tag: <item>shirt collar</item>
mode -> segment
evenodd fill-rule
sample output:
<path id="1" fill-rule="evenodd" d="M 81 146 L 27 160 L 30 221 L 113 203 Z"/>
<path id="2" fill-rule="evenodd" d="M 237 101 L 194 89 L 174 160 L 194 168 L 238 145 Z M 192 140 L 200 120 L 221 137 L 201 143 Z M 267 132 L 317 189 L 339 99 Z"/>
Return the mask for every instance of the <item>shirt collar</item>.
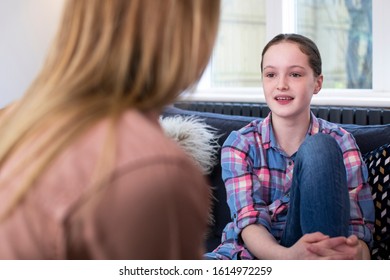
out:
<path id="1" fill-rule="evenodd" d="M 271 122 L 271 111 L 266 118 L 260 123 L 261 127 L 260 128 L 262 140 L 262 143 L 263 149 L 269 149 L 272 145 L 271 146 L 271 129 L 272 131 Z M 272 144 L 273 144 L 277 141 L 272 141 L 273 142 Z"/>
<path id="2" fill-rule="evenodd" d="M 318 133 L 320 129 L 320 125 L 318 120 L 316 116 L 311 111 L 310 127 L 309 125 L 308 133 L 306 134 L 310 135 L 314 135 Z"/>
<path id="3" fill-rule="evenodd" d="M 279 147 L 278 146 L 272 129 L 271 121 L 272 117 L 272 112 L 270 112 L 266 118 L 261 122 L 261 125 L 260 129 L 262 137 L 262 145 L 264 149 L 268 149 L 272 147 L 275 148 Z M 319 133 L 320 125 L 318 120 L 313 113 L 314 112 L 311 112 L 310 123 L 308 131 L 306 137 Z"/>

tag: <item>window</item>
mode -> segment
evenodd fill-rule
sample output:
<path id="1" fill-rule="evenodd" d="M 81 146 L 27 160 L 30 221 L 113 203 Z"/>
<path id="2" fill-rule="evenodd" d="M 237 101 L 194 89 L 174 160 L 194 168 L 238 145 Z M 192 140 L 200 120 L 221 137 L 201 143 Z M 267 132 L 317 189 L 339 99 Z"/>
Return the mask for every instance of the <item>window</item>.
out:
<path id="1" fill-rule="evenodd" d="M 192 98 L 196 100 L 209 101 L 265 102 L 262 94 L 260 68 L 261 51 L 268 40 L 280 33 L 296 32 L 307 36 L 315 41 L 320 50 L 323 62 L 324 84 L 321 93 L 313 98 L 313 104 L 328 105 L 338 105 L 390 107 L 390 84 L 385 65 L 390 65 L 390 55 L 386 49 L 390 44 L 386 31 L 385 26 L 390 26 L 390 20 L 385 11 L 390 9 L 390 1 L 381 0 L 227 0 L 222 0 L 222 11 L 219 32 L 214 52 L 209 65 Z"/>
<path id="2" fill-rule="evenodd" d="M 259 86 L 259 60 L 261 53 L 261 48 L 266 40 L 266 26 L 265 1 L 261 0 L 246 0 L 242 1 L 232 0 L 222 1 L 222 12 L 218 37 L 211 63 L 211 81 L 213 87 L 229 86 L 230 87 L 255 87 Z"/>
<path id="3" fill-rule="evenodd" d="M 305 0 L 296 0 L 296 9 L 297 13 L 296 24 L 296 29 L 298 33 L 308 36 L 315 41 L 320 50 L 323 60 L 324 88 L 372 89 L 372 0 Z"/>

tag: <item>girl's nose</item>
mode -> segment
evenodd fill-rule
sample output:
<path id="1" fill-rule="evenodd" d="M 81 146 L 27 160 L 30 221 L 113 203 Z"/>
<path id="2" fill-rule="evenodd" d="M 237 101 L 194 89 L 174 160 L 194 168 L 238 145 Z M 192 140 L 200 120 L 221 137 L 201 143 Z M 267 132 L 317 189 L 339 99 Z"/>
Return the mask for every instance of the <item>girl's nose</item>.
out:
<path id="1" fill-rule="evenodd" d="M 279 78 L 277 86 L 277 90 L 284 91 L 288 90 L 289 87 L 288 86 L 285 79 L 283 78 Z"/>

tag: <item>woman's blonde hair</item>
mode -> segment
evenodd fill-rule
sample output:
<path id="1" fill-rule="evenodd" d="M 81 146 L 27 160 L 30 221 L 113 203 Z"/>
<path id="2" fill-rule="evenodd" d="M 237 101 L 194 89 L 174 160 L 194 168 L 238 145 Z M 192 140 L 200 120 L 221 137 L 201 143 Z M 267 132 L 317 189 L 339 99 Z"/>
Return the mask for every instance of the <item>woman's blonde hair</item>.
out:
<path id="1" fill-rule="evenodd" d="M 219 18 L 220 0 L 67 0 L 65 6 L 61 25 L 42 69 L 24 96 L 11 107 L 2 117 L 0 123 L 0 167 L 4 166 L 8 159 L 22 148 L 29 144 L 29 154 L 23 156 L 24 160 L 13 169 L 13 175 L 27 166 L 34 166 L 16 193 L 11 208 L 16 205 L 56 156 L 68 146 L 77 137 L 102 119 L 112 120 L 112 130 L 115 122 L 126 109 L 135 108 L 142 111 L 159 110 L 174 101 L 179 94 L 193 85 L 200 77 L 209 59 L 216 35 Z"/>

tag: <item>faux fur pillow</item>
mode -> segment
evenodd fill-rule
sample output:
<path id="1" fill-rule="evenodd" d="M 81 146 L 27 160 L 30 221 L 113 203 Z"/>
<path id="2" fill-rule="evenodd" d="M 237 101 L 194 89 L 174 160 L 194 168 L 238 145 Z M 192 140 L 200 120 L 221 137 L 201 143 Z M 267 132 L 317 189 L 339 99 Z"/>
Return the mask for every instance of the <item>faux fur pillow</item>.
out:
<path id="1" fill-rule="evenodd" d="M 216 133 L 216 129 L 208 125 L 201 119 L 191 116 L 186 116 L 176 115 L 178 116 L 170 117 L 160 118 L 160 123 L 166 135 L 177 142 L 184 151 L 193 158 L 195 162 L 200 168 L 205 176 L 211 173 L 213 168 L 218 162 L 218 151 L 220 146 L 217 141 L 219 136 Z M 211 204 L 209 211 L 209 217 L 208 222 L 209 226 L 213 225 L 215 221 L 214 217 L 212 214 L 212 206 Z M 212 204 L 214 203 L 215 199 L 211 194 Z"/>
<path id="2" fill-rule="evenodd" d="M 210 174 L 213 168 L 218 162 L 218 158 L 217 157 L 219 146 L 217 141 L 218 137 L 214 128 L 208 125 L 201 119 L 191 116 L 184 116 L 178 115 L 173 117 L 160 118 L 160 123 L 166 135 L 177 142 L 182 149 L 193 158 L 195 162 L 201 169 L 205 175 Z"/>

